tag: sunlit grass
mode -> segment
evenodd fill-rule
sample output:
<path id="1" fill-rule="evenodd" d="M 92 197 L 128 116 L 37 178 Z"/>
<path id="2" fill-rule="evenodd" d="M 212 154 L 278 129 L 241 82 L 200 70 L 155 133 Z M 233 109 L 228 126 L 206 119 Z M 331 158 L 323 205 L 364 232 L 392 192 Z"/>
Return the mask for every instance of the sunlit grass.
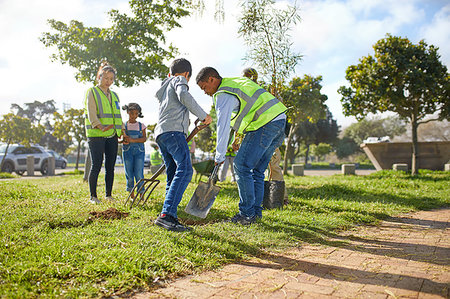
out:
<path id="1" fill-rule="evenodd" d="M 124 174 L 116 174 L 113 195 L 118 201 L 113 203 L 104 201 L 104 176 L 99 177 L 98 193 L 103 204 L 95 206 L 88 202 L 88 187 L 80 175 L 8 180 L 0 182 L 0 297 L 33 297 L 41 295 L 55 297 L 79 297 L 108 296 L 135 290 L 152 288 L 156 279 L 163 279 L 214 268 L 229 262 L 263 254 L 266 250 L 280 250 L 305 243 L 327 243 L 327 236 L 341 229 L 347 229 L 357 224 L 374 223 L 389 216 L 410 211 L 449 206 L 450 174 L 445 172 L 422 172 L 416 178 L 400 172 L 386 171 L 367 176 L 295 177 L 285 177 L 291 202 L 282 210 L 265 210 L 262 221 L 254 225 L 245 227 L 225 222 L 227 218 L 237 212 L 238 194 L 235 184 L 228 181 L 219 184 L 222 188 L 210 213 L 205 220 L 188 215 L 183 211 L 196 187 L 196 183 L 190 184 L 179 207 L 179 216 L 181 220 L 192 225 L 196 229 L 189 233 L 179 233 L 167 232 L 152 224 L 162 206 L 165 191 L 164 176 L 160 185 L 152 194 L 151 201 L 144 207 L 130 209 L 122 204 L 126 198 Z M 99 220 L 90 218 L 89 211 L 105 211 L 110 206 L 130 214 L 127 218 L 119 220 Z"/>

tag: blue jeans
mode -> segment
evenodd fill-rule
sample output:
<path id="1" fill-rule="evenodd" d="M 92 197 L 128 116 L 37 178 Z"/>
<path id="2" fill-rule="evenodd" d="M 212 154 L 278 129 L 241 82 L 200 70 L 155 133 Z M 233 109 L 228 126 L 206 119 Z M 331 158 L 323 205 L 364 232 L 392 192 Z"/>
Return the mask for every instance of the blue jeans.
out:
<path id="1" fill-rule="evenodd" d="M 126 191 L 130 192 L 134 186 L 140 179 L 144 178 L 144 166 L 145 150 L 138 144 L 133 143 L 127 148 L 124 147 L 123 152 L 123 156 L 125 172 L 127 183 Z M 138 188 L 143 184 L 141 183 Z"/>
<path id="2" fill-rule="evenodd" d="M 156 140 L 161 152 L 166 168 L 167 179 L 165 199 L 161 213 L 170 215 L 177 218 L 177 208 L 188 185 L 191 180 L 193 172 L 188 144 L 187 144 L 184 133 L 180 132 L 167 132 L 158 136 Z"/>
<path id="3" fill-rule="evenodd" d="M 279 120 L 270 122 L 259 129 L 248 133 L 245 136 L 234 161 L 234 166 L 240 198 L 239 207 L 239 213 L 244 216 L 251 217 L 255 216 L 262 217 L 262 205 L 264 193 L 264 173 L 275 150 L 282 144 L 285 137 L 284 132 L 285 124 L 285 120 Z"/>
<path id="4" fill-rule="evenodd" d="M 116 136 L 111 138 L 97 137 L 89 137 L 88 140 L 89 153 L 91 157 L 92 162 L 88 180 L 89 181 L 90 195 L 93 197 L 97 197 L 97 185 L 98 177 L 102 167 L 103 159 L 104 157 L 105 165 L 105 180 L 106 196 L 111 196 L 113 186 L 114 176 L 114 169 L 117 155 L 118 147 L 118 137 Z"/>

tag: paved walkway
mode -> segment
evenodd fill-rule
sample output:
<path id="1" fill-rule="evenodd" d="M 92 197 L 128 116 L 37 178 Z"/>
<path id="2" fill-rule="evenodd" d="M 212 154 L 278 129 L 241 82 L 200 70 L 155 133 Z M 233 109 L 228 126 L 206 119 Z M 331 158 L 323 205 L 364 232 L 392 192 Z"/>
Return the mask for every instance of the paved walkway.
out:
<path id="1" fill-rule="evenodd" d="M 332 246 L 303 244 L 299 247 L 283 253 L 270 254 L 260 258 L 256 258 L 237 264 L 230 264 L 218 270 L 205 272 L 198 275 L 189 276 L 169 283 L 153 292 L 136 294 L 134 298 L 255 298 L 450 298 L 450 208 L 431 211 L 423 211 L 391 218 L 377 226 L 363 226 L 353 230 L 343 232 L 329 240 L 342 245 Z"/>

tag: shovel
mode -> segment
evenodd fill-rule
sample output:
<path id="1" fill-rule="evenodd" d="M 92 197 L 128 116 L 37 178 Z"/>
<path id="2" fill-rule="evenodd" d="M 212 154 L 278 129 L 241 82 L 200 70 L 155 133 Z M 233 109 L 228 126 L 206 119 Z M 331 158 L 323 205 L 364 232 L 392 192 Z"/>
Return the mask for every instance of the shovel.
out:
<path id="1" fill-rule="evenodd" d="M 200 182 L 188 204 L 185 209 L 185 212 L 191 215 L 196 216 L 202 218 L 206 218 L 220 190 L 220 187 L 216 186 L 215 183 L 217 180 L 217 174 L 220 164 L 216 164 L 209 178 L 207 183 Z"/>

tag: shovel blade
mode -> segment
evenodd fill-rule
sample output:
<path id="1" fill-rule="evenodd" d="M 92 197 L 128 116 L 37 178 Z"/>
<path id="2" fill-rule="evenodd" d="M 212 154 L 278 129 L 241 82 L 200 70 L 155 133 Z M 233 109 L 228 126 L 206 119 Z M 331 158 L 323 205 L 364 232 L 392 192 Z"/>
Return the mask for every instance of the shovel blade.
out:
<path id="1" fill-rule="evenodd" d="M 205 218 L 209 212 L 221 188 L 211 183 L 200 182 L 188 204 L 185 209 L 185 212 L 191 215 L 196 216 L 201 218 Z"/>

